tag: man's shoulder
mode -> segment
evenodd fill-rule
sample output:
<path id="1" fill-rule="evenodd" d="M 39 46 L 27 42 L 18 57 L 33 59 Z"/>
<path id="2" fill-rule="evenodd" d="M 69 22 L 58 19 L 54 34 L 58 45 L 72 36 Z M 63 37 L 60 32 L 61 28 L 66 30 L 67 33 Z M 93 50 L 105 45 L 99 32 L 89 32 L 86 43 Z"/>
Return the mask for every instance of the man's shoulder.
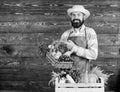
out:
<path id="1" fill-rule="evenodd" d="M 69 32 L 73 30 L 72 28 L 68 29 L 67 28 L 66 32 Z"/>
<path id="2" fill-rule="evenodd" d="M 70 29 L 68 29 L 63 33 L 69 33 L 73 31 L 71 27 Z"/>
<path id="3" fill-rule="evenodd" d="M 89 27 L 85 27 L 87 32 L 87 33 L 92 34 L 96 34 L 96 32 L 93 28 Z"/>

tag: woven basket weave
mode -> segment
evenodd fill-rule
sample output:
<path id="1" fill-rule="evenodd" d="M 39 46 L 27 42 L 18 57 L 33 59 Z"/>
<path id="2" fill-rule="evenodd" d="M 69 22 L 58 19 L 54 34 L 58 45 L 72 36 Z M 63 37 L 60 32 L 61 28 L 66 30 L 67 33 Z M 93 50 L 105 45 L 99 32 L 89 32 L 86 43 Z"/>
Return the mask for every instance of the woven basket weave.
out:
<path id="1" fill-rule="evenodd" d="M 53 57 L 51 53 L 53 52 L 53 49 L 57 49 L 60 44 L 61 43 L 57 40 L 53 42 L 52 45 L 53 46 L 57 47 L 55 48 L 51 48 L 49 51 L 48 53 L 47 51 L 46 58 L 51 64 L 53 66 L 56 68 L 59 68 L 68 69 L 72 68 L 73 62 L 65 62 L 67 61 L 61 62 L 59 61 Z"/>

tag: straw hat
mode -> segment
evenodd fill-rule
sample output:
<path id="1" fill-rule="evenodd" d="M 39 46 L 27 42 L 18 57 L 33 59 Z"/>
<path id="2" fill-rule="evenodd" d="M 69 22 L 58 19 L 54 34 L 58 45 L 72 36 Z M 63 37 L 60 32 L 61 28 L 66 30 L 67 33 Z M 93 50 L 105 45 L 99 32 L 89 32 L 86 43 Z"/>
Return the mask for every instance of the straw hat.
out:
<path id="1" fill-rule="evenodd" d="M 86 9 L 85 9 L 83 5 L 74 5 L 73 7 L 68 9 L 67 12 L 70 17 L 71 15 L 71 13 L 74 12 L 81 12 L 86 16 L 84 16 L 86 20 L 90 15 L 90 12 Z"/>

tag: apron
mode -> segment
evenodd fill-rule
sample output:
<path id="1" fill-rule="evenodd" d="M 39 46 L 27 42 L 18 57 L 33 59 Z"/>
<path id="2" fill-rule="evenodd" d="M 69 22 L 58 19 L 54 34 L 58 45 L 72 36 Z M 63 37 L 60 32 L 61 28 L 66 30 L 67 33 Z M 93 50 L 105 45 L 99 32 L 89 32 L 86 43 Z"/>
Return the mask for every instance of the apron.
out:
<path id="1" fill-rule="evenodd" d="M 72 55 L 71 53 L 71 58 L 74 60 L 73 69 L 72 75 L 76 78 L 73 78 L 77 81 L 79 81 L 79 78 L 81 78 L 76 76 L 81 76 L 84 74 L 85 74 L 86 68 L 86 62 L 89 60 L 85 58 L 77 55 L 74 53 Z M 87 38 L 86 31 L 86 27 L 85 29 L 85 35 L 83 36 L 70 36 L 70 35 L 69 33 L 68 40 L 69 40 L 73 41 L 76 45 L 84 48 L 88 48 L 87 43 Z M 89 65 L 88 63 L 88 67 L 89 69 Z"/>

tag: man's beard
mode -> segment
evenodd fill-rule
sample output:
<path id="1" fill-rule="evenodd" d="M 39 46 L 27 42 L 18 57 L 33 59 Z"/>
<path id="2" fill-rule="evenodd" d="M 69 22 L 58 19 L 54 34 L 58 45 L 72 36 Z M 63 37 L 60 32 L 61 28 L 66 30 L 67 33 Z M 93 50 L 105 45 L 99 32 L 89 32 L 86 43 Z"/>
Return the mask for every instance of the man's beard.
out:
<path id="1" fill-rule="evenodd" d="M 79 19 L 74 19 L 71 21 L 71 24 L 74 28 L 78 28 L 82 26 L 84 22 L 84 20 L 82 21 Z"/>

